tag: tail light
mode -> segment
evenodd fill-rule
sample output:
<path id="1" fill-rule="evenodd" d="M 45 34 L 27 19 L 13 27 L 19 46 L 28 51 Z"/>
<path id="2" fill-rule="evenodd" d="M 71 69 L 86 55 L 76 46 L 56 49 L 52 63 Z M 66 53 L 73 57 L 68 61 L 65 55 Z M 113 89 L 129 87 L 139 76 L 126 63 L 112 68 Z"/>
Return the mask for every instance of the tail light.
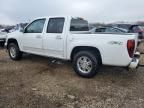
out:
<path id="1" fill-rule="evenodd" d="M 128 53 L 131 58 L 133 58 L 135 47 L 135 40 L 128 40 L 127 43 L 127 47 Z"/>

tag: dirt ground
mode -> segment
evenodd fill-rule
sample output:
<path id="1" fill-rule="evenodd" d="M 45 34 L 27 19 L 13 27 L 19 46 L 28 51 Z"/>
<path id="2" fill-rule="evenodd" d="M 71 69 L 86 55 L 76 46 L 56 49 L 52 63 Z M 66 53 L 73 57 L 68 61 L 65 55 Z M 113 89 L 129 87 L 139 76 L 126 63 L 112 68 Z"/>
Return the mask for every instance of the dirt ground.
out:
<path id="1" fill-rule="evenodd" d="M 97 75 L 93 78 L 89 79 L 85 79 L 80 77 L 76 75 L 72 68 L 72 64 L 68 62 L 62 61 L 52 59 L 38 56 L 30 55 L 25 55 L 21 61 L 12 61 L 9 57 L 5 50 L 0 49 L 0 108 L 58 108 L 116 108 L 144 108 L 144 67 L 139 67 L 135 72 L 128 71 L 122 68 L 116 67 L 102 67 Z M 144 62 L 144 55 L 141 59 L 141 63 Z"/>

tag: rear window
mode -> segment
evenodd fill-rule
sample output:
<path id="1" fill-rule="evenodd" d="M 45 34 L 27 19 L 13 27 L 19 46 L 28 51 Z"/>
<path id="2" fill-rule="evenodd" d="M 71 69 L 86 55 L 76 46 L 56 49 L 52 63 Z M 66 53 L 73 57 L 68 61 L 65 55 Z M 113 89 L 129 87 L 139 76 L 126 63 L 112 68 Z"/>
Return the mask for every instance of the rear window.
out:
<path id="1" fill-rule="evenodd" d="M 89 31 L 88 22 L 87 21 L 80 18 L 72 18 L 70 27 L 70 31 Z"/>

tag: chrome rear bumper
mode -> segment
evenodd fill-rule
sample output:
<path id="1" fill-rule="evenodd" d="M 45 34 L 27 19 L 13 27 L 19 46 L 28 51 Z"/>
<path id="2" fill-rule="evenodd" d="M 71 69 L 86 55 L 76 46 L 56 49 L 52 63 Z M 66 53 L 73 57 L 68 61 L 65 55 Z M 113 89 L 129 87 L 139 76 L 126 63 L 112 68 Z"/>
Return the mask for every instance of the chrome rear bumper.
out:
<path id="1" fill-rule="evenodd" d="M 131 69 L 136 69 L 139 65 L 139 63 L 140 59 L 139 61 L 140 57 L 140 52 L 136 52 L 134 55 L 134 57 L 131 62 L 129 66 L 127 66 Z"/>

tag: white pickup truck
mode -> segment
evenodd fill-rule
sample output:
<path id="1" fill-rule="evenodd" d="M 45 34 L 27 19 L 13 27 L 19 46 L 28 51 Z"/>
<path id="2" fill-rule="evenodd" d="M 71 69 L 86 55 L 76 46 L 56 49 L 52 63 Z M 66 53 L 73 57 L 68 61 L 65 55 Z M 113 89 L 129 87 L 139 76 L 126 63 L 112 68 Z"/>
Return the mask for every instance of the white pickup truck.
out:
<path id="1" fill-rule="evenodd" d="M 88 22 L 85 20 L 81 18 L 68 16 L 58 16 L 54 17 L 45 17 L 36 19 L 26 26 L 25 29 L 20 32 L 14 32 L 9 34 L 6 41 L 5 45 L 8 50 L 10 58 L 14 60 L 19 60 L 22 56 L 23 52 L 39 55 L 67 60 L 68 60 L 72 61 L 75 72 L 79 75 L 83 77 L 89 78 L 94 76 L 97 72 L 101 65 L 107 65 L 124 67 L 135 68 L 138 66 L 139 60 L 138 53 L 136 57 L 135 55 L 137 46 L 137 35 L 125 33 L 99 33 L 93 34 L 88 31 Z"/>

